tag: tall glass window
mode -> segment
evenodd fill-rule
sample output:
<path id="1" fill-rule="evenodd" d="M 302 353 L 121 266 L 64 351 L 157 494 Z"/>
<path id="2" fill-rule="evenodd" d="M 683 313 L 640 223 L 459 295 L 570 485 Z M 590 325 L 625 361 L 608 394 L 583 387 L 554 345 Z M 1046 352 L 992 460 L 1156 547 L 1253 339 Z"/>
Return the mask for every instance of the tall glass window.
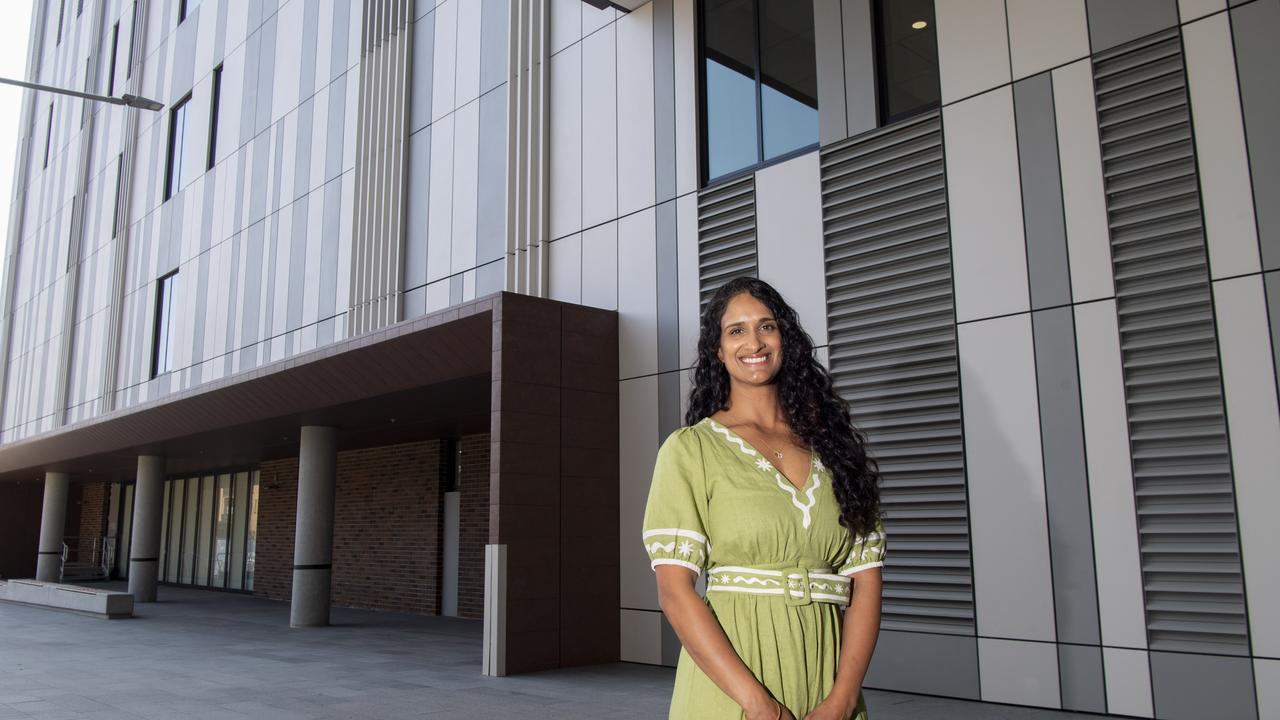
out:
<path id="1" fill-rule="evenodd" d="M 881 124 L 887 124 L 938 107 L 940 103 L 940 91 L 934 7 L 933 0 L 878 0 L 874 3 Z"/>
<path id="2" fill-rule="evenodd" d="M 191 96 L 189 94 L 174 105 L 170 112 L 170 125 L 167 148 L 164 200 L 167 200 L 182 188 L 185 151 L 185 143 L 189 100 Z"/>
<path id="3" fill-rule="evenodd" d="M 251 590 L 257 515 L 258 471 L 247 471 L 174 479 L 166 482 L 162 524 L 161 581 L 205 587 Z"/>
<path id="4" fill-rule="evenodd" d="M 153 333 L 151 378 L 171 371 L 174 351 L 173 308 L 173 299 L 176 292 L 177 270 L 159 279 L 157 286 Z"/>
<path id="5" fill-rule="evenodd" d="M 703 0 L 701 5 L 703 177 L 708 183 L 817 144 L 818 126 L 813 8 L 811 3 L 788 0 Z"/>

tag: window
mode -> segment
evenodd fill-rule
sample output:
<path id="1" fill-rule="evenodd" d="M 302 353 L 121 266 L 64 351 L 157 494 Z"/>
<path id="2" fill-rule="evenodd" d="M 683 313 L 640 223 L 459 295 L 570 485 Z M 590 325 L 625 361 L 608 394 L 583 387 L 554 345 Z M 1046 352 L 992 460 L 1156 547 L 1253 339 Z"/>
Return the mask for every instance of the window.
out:
<path id="1" fill-rule="evenodd" d="M 179 0 L 179 14 L 178 18 L 179 24 L 182 22 L 199 6 L 200 0 Z"/>
<path id="2" fill-rule="evenodd" d="M 57 30 L 56 40 L 56 44 L 60 44 L 63 35 L 63 31 L 65 7 L 65 0 L 60 0 L 59 7 Z"/>
<path id="3" fill-rule="evenodd" d="M 161 582 L 234 590 L 253 590 L 260 475 L 259 470 L 245 470 L 166 480 L 162 507 L 162 523 L 159 556 L 159 578 Z"/>
<path id="4" fill-rule="evenodd" d="M 114 24 L 112 32 L 111 51 L 109 65 L 107 83 L 107 96 L 114 96 L 114 84 L 116 76 L 117 57 L 118 53 L 119 27 L 119 21 Z"/>
<path id="5" fill-rule="evenodd" d="M 121 221 L 120 216 L 120 205 L 123 180 L 123 154 L 118 154 L 117 165 L 117 176 L 116 180 L 112 221 L 112 239 L 116 238 Z"/>
<path id="6" fill-rule="evenodd" d="M 53 109 L 53 104 L 52 101 L 49 105 L 46 135 L 46 146 L 44 152 L 43 167 L 47 169 L 50 155 L 52 135 Z"/>
<path id="7" fill-rule="evenodd" d="M 877 0 L 874 5 L 878 75 L 878 95 L 881 124 L 888 124 L 939 106 L 940 96 L 937 45 L 933 0 Z"/>
<path id="8" fill-rule="evenodd" d="M 214 68 L 212 76 L 212 91 L 210 111 L 209 134 L 207 154 L 206 169 L 213 169 L 216 159 L 216 145 L 218 129 L 221 83 L 222 83 L 223 66 L 221 64 Z"/>
<path id="9" fill-rule="evenodd" d="M 704 0 L 701 5 L 702 99 L 703 178 L 710 182 L 811 147 L 818 142 L 817 88 L 812 3 L 789 0 Z"/>
<path id="10" fill-rule="evenodd" d="M 77 7 L 76 14 L 78 18 L 82 14 L 84 6 L 84 0 L 77 0 Z"/>
<path id="11" fill-rule="evenodd" d="M 131 78 L 136 33 L 139 23 L 137 17 L 137 1 L 135 0 L 132 5 L 131 20 L 132 23 L 130 31 L 129 51 L 126 61 L 126 79 Z"/>
<path id="12" fill-rule="evenodd" d="M 170 128 L 167 149 L 166 172 L 164 200 L 171 198 L 182 187 L 188 100 L 190 100 L 190 93 L 173 106 L 170 112 Z"/>
<path id="13" fill-rule="evenodd" d="M 151 379 L 172 370 L 174 338 L 172 313 L 174 296 L 176 291 L 177 270 L 159 279 L 157 284 L 152 354 Z"/>

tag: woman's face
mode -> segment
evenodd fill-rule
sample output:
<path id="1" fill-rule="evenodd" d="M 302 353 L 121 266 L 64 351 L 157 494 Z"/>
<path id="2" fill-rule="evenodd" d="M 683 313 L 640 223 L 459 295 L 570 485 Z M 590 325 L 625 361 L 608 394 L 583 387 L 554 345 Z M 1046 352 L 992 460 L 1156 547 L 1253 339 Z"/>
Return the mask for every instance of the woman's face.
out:
<path id="1" fill-rule="evenodd" d="M 720 321 L 720 345 L 718 356 L 730 375 L 731 381 L 751 385 L 762 385 L 770 383 L 781 369 L 782 359 L 782 339 L 778 323 L 766 305 L 748 293 L 740 293 L 730 299 Z"/>

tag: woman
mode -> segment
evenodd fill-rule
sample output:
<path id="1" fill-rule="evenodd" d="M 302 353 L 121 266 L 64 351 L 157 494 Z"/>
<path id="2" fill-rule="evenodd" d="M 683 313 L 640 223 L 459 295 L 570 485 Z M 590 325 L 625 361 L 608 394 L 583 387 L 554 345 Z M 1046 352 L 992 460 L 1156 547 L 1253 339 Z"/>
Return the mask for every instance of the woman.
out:
<path id="1" fill-rule="evenodd" d="M 660 605 L 682 642 L 670 718 L 773 720 L 866 720 L 860 687 L 878 636 L 884 539 L 879 520 L 877 470 L 825 370 L 813 357 L 812 341 L 800 326 L 795 313 L 770 285 L 752 278 L 739 278 L 718 289 L 703 314 L 694 379 L 685 426 L 669 436 L 659 451 L 645 517 L 643 539 L 656 575 Z M 701 572 L 707 571 L 706 600 L 694 590 Z"/>

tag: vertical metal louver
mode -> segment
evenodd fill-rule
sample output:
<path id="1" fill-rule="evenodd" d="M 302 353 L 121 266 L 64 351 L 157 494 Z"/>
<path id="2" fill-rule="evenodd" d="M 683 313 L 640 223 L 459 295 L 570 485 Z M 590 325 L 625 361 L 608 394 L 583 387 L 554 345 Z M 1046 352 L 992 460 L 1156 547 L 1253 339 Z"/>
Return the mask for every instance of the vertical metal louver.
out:
<path id="1" fill-rule="evenodd" d="M 409 97 L 412 73 L 414 0 L 367 0 L 363 6 L 354 180 L 355 186 L 351 258 L 350 303 L 347 319 L 347 333 L 353 336 L 385 327 L 402 319 L 404 237 L 406 233 Z"/>
<path id="2" fill-rule="evenodd" d="M 1134 478 L 1149 640 L 1151 649 L 1244 654 L 1249 650 L 1230 460 L 1219 369 L 1217 343 L 1180 35 L 1173 29 L 1098 55 L 1093 62 Z"/>
<path id="3" fill-rule="evenodd" d="M 856 424 L 865 432 L 883 475 L 882 504 L 891 547 L 887 557 L 882 628 L 972 635 L 975 631 L 949 233 L 940 115 L 935 112 L 824 148 L 821 160 L 830 367 L 837 391 L 849 402 Z"/>
<path id="4" fill-rule="evenodd" d="M 718 288 L 730 280 L 742 276 L 757 277 L 757 258 L 755 192 L 754 174 L 741 179 L 701 191 L 698 198 L 699 272 L 700 304 L 704 305 Z"/>

